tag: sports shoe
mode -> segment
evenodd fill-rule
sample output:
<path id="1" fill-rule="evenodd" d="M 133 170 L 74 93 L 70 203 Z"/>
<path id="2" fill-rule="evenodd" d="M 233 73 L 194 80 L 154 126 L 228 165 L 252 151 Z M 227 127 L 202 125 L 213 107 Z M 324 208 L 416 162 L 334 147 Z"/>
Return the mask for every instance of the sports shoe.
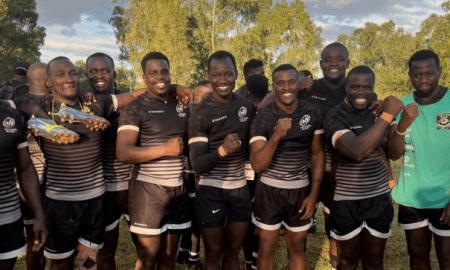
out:
<path id="1" fill-rule="evenodd" d="M 80 138 L 79 134 L 61 125 L 58 125 L 51 120 L 42 118 L 37 118 L 33 115 L 27 122 L 27 126 L 32 132 L 35 136 L 39 136 L 61 144 L 66 144 L 73 143 L 79 140 Z"/>
<path id="2" fill-rule="evenodd" d="M 67 106 L 62 102 L 58 115 L 62 122 L 67 122 L 71 124 L 78 122 L 84 124 L 88 128 L 92 130 L 102 130 L 106 129 L 110 125 L 109 121 L 101 117 L 95 115 L 85 106 L 85 111 L 81 111 Z"/>

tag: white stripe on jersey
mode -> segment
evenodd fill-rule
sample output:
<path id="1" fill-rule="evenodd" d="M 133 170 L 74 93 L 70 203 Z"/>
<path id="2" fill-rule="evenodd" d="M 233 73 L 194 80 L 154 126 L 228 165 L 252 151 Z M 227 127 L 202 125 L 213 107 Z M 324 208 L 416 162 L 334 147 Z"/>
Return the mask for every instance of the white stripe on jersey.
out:
<path id="1" fill-rule="evenodd" d="M 131 125 L 124 125 L 120 127 L 119 127 L 117 132 L 119 132 L 123 130 L 130 130 L 138 132 L 140 131 L 139 127 Z"/>
<path id="2" fill-rule="evenodd" d="M 28 147 L 28 143 L 26 140 L 25 142 L 18 144 L 17 149 L 21 149 L 27 147 Z"/>
<path id="3" fill-rule="evenodd" d="M 344 130 L 339 130 L 334 133 L 332 137 L 332 140 L 331 141 L 334 148 L 335 146 L 336 140 L 341 136 L 346 133 L 352 131 L 348 129 L 342 129 Z"/>
<path id="4" fill-rule="evenodd" d="M 317 129 L 319 130 L 315 130 L 314 133 L 315 134 L 323 134 L 324 133 L 324 129 Z"/>
<path id="5" fill-rule="evenodd" d="M 253 142 L 261 140 L 266 141 L 268 141 L 266 140 L 268 139 L 263 136 L 254 136 L 256 137 L 252 137 L 249 142 L 249 144 L 253 143 Z"/>
<path id="6" fill-rule="evenodd" d="M 189 145 L 193 143 L 200 142 L 206 142 L 206 143 L 208 142 L 208 138 L 206 137 L 195 137 L 190 139 L 189 139 L 188 143 Z"/>
<path id="7" fill-rule="evenodd" d="M 116 112 L 118 108 L 118 101 L 116 95 L 111 95 L 113 103 L 113 111 Z"/>

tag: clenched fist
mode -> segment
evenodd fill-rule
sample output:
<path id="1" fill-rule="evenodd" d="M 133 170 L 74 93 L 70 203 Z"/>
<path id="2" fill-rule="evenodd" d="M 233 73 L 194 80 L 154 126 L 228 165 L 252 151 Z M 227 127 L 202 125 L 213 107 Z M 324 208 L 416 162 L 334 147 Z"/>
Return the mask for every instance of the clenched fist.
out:
<path id="1" fill-rule="evenodd" d="M 222 145 L 222 146 L 227 154 L 231 154 L 235 152 L 240 148 L 241 144 L 241 142 L 237 134 L 235 133 L 231 133 L 226 136 Z"/>
<path id="2" fill-rule="evenodd" d="M 176 138 L 172 138 L 167 141 L 164 146 L 165 152 L 165 156 L 179 156 L 182 152 L 184 147 L 182 138 L 178 137 L 174 137 Z"/>
<path id="3" fill-rule="evenodd" d="M 403 108 L 403 112 L 401 118 L 398 125 L 398 129 L 400 132 L 404 132 L 414 121 L 419 114 L 418 108 L 418 104 L 416 103 L 412 103 L 407 105 Z"/>
<path id="4" fill-rule="evenodd" d="M 292 127 L 292 119 L 290 118 L 282 118 L 280 119 L 279 119 L 275 128 L 275 132 L 273 136 L 275 136 L 276 139 L 280 140 L 284 138 L 288 132 Z"/>
<path id="5" fill-rule="evenodd" d="M 394 116 L 398 114 L 402 109 L 403 107 L 403 103 L 397 98 L 391 95 L 387 97 L 386 97 L 383 102 L 384 104 L 384 111 Z"/>

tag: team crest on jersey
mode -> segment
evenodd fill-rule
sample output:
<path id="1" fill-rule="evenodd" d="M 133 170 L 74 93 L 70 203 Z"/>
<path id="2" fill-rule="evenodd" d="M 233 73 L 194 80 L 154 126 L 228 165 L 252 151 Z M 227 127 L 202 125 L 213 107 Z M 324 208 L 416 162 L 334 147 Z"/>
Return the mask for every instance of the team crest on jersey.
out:
<path id="1" fill-rule="evenodd" d="M 306 130 L 310 128 L 312 126 L 310 125 L 309 125 L 311 118 L 312 117 L 308 115 L 304 115 L 299 122 L 299 124 L 302 130 Z"/>
<path id="2" fill-rule="evenodd" d="M 186 115 L 186 113 L 184 113 L 184 109 L 179 104 L 176 106 L 176 110 L 180 118 L 181 117 L 185 117 Z"/>
<path id="3" fill-rule="evenodd" d="M 436 121 L 437 127 L 438 130 L 445 129 L 450 130 L 450 113 L 438 113 L 436 117 Z"/>
<path id="4" fill-rule="evenodd" d="M 246 122 L 248 119 L 248 117 L 246 117 L 247 113 L 247 108 L 243 106 L 239 109 L 238 113 L 239 119 L 240 117 L 240 122 Z"/>
<path id="5" fill-rule="evenodd" d="M 9 133 L 14 133 L 18 130 L 15 128 L 14 129 L 15 124 L 15 120 L 14 119 L 10 117 L 6 117 L 3 122 L 3 126 L 4 126 L 6 132 Z"/>

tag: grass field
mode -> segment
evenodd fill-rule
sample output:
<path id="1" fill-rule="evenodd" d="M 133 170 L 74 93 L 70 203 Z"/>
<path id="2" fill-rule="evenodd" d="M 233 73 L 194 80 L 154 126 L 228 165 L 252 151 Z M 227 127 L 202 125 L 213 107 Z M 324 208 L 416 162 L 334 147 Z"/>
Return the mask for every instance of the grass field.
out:
<path id="1" fill-rule="evenodd" d="M 409 257 L 407 253 L 405 235 L 403 230 L 398 227 L 397 220 L 398 205 L 394 204 L 395 211 L 394 220 L 392 226 L 392 236 L 388 239 L 385 252 L 384 263 L 386 270 L 405 270 L 409 269 Z M 307 244 L 307 270 L 330 270 L 328 251 L 329 247 L 325 233 L 323 223 L 323 214 L 320 208 L 316 216 L 318 226 L 319 230 L 316 234 L 308 235 Z M 117 269 L 125 270 L 134 269 L 134 265 L 136 258 L 136 252 L 129 233 L 127 224 L 123 221 L 120 225 L 120 234 L 119 245 L 116 256 Z M 282 270 L 288 269 L 287 266 L 288 262 L 286 246 L 283 238 L 280 237 L 279 248 L 276 254 L 275 263 L 275 269 Z M 15 269 L 24 270 L 26 269 L 24 256 L 19 258 Z M 433 248 L 431 257 L 433 269 L 439 269 L 436 257 Z M 394 162 L 392 165 L 395 178 L 398 179 L 399 167 L 399 162 Z M 178 270 L 188 270 L 186 266 L 176 264 Z M 242 270 L 244 268 L 244 259 L 241 251 Z M 202 262 L 204 260 L 202 252 Z"/>

